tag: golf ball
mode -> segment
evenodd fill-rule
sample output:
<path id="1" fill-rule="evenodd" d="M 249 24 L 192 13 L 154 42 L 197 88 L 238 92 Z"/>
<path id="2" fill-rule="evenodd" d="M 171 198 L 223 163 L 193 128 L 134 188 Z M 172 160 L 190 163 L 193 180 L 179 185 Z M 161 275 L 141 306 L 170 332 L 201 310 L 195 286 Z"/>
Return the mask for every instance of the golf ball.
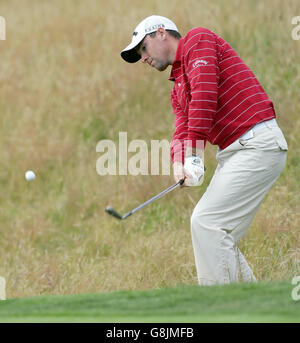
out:
<path id="1" fill-rule="evenodd" d="M 35 173 L 33 171 L 29 170 L 25 173 L 25 177 L 27 181 L 33 181 L 35 178 Z"/>

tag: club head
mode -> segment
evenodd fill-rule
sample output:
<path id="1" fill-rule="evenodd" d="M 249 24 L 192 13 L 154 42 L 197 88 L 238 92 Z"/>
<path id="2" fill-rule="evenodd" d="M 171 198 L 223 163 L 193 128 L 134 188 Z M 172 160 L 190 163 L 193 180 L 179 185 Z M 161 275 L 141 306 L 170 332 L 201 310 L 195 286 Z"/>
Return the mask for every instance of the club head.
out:
<path id="1" fill-rule="evenodd" d="M 109 206 L 107 206 L 105 210 L 106 212 L 116 218 L 121 220 L 123 219 L 121 215 L 111 207 Z"/>

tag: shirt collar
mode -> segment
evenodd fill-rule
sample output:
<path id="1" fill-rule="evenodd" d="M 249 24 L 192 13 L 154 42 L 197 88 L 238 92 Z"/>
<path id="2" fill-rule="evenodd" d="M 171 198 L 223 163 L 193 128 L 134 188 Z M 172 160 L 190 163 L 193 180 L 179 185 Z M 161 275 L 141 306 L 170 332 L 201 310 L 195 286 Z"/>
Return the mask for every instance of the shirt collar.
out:
<path id="1" fill-rule="evenodd" d="M 181 37 L 179 41 L 177 47 L 176 54 L 175 58 L 172 64 L 172 67 L 169 79 L 170 81 L 174 81 L 178 75 L 179 68 L 181 64 L 183 48 L 184 39 L 182 38 Z"/>

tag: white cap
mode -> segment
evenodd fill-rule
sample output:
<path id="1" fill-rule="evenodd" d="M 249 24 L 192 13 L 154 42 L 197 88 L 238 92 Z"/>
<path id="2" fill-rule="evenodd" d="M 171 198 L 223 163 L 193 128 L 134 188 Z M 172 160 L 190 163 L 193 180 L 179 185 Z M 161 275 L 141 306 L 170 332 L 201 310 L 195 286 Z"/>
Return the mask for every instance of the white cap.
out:
<path id="1" fill-rule="evenodd" d="M 130 63 L 134 63 L 138 61 L 141 57 L 135 50 L 138 44 L 143 40 L 146 35 L 157 31 L 158 28 L 164 28 L 165 30 L 169 30 L 178 31 L 176 25 L 168 18 L 156 15 L 153 15 L 146 18 L 141 22 L 137 26 L 134 31 L 131 43 L 121 52 L 121 57 L 126 61 Z"/>

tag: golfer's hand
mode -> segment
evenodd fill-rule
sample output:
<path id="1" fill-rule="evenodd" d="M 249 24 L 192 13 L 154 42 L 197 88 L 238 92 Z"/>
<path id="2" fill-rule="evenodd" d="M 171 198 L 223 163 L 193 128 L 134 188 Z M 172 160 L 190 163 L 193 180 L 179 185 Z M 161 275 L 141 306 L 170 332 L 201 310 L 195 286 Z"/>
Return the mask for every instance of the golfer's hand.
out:
<path id="1" fill-rule="evenodd" d="M 182 163 L 178 161 L 175 161 L 173 164 L 173 173 L 175 181 L 178 182 L 183 179 L 185 178 L 184 167 Z"/>
<path id="2" fill-rule="evenodd" d="M 205 170 L 203 162 L 200 156 L 189 156 L 185 158 L 184 169 L 184 174 L 186 178 L 184 184 L 187 186 L 198 186 L 198 185 L 202 184 L 203 180 L 204 172 Z"/>

